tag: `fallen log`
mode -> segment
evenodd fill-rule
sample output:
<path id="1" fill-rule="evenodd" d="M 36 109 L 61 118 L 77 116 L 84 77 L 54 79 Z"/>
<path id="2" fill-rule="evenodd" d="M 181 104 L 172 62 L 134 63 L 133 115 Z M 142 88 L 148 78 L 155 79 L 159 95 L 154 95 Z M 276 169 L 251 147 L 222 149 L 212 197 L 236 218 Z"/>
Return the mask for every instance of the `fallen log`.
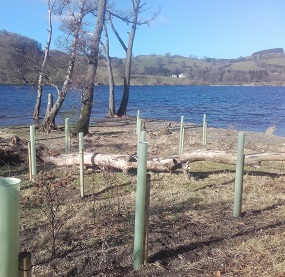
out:
<path id="1" fill-rule="evenodd" d="M 179 168 L 182 168 L 182 164 L 200 161 L 206 161 L 222 163 L 231 165 L 235 165 L 236 161 L 236 154 L 223 151 L 205 150 L 196 150 L 196 151 L 184 153 L 180 155 L 169 157 L 171 158 L 155 158 L 147 160 L 147 166 L 148 170 L 156 172 L 172 172 Z M 84 154 L 84 164 L 104 169 L 105 168 L 115 168 L 125 172 L 129 172 L 137 168 L 137 157 L 132 155 L 98 154 L 89 152 Z M 285 153 L 256 153 L 245 155 L 245 165 L 256 167 L 258 167 L 262 161 L 285 161 Z M 77 153 L 67 154 L 62 154 L 54 156 L 46 154 L 41 154 L 41 159 L 45 162 L 49 162 L 59 166 L 66 165 L 75 165 L 79 164 L 79 156 Z"/>
<path id="2" fill-rule="evenodd" d="M 108 154 L 108 155 L 84 152 L 84 165 L 90 165 L 95 166 L 103 168 L 111 167 L 119 169 L 123 171 L 128 171 L 135 167 L 137 160 L 130 155 L 120 155 Z M 73 153 L 69 154 L 62 154 L 54 156 L 45 154 L 41 155 L 41 159 L 45 162 L 49 162 L 54 164 L 58 166 L 69 165 L 78 165 L 80 161 L 78 153 Z"/>
<path id="3" fill-rule="evenodd" d="M 236 153 L 232 153 L 224 151 L 204 150 L 198 150 L 191 152 L 187 152 L 177 156 L 171 157 L 178 160 L 182 163 L 200 161 L 208 161 L 222 163 L 232 165 L 236 165 Z M 258 167 L 260 166 L 261 162 L 266 161 L 285 161 L 285 153 L 281 152 L 279 153 L 266 152 L 262 153 L 258 153 L 246 154 L 245 157 L 244 164 L 249 166 Z"/>
<path id="4" fill-rule="evenodd" d="M 84 155 L 84 164 L 96 167 L 103 169 L 110 168 L 115 168 L 120 170 L 124 172 L 129 172 L 137 168 L 137 156 L 127 155 L 105 154 L 87 153 L 87 151 Z M 152 171 L 167 172 L 172 172 L 183 165 L 174 159 L 159 159 L 155 158 L 147 161 L 147 165 L 148 169 Z M 49 162 L 54 164 L 58 166 L 69 165 L 79 165 L 79 156 L 77 153 L 67 154 L 62 154 L 54 156 L 45 154 L 43 153 L 40 158 L 45 162 Z"/>
<path id="5" fill-rule="evenodd" d="M 285 161 L 285 153 L 282 152 L 278 153 L 272 153 L 268 152 L 270 153 L 258 153 L 245 155 L 245 165 L 249 165 L 255 167 L 259 167 L 262 161 Z"/>

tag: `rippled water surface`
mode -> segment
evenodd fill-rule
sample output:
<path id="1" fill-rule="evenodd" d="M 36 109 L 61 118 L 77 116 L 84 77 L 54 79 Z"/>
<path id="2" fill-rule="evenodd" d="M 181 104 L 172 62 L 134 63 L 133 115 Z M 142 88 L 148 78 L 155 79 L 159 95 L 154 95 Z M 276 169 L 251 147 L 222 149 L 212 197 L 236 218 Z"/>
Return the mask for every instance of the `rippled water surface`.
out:
<path id="1" fill-rule="evenodd" d="M 263 132 L 269 127 L 276 126 L 276 130 L 275 134 L 285 136 L 285 87 L 198 87 L 176 86 L 167 87 L 163 86 L 135 86 L 130 88 L 130 95 L 128 109 L 128 115 L 136 115 L 138 108 L 141 112 L 141 116 L 147 118 L 155 118 L 180 121 L 180 117 L 183 115 L 186 121 L 201 124 L 202 120 L 203 114 L 207 114 L 207 121 L 209 126 L 224 128 L 234 128 L 238 130 L 243 130 Z M 20 87 L 9 85 L 0 85 L 0 126 L 30 125 L 34 123 L 31 118 L 36 100 L 36 90 L 28 86 Z M 57 119 L 57 123 L 62 123 L 65 117 L 69 117 L 75 122 L 79 112 L 80 100 L 80 94 L 77 92 L 70 92 L 67 97 L 64 103 L 61 111 Z M 108 106 L 108 86 L 98 86 L 95 90 L 94 105 L 92 114 L 92 118 L 103 118 L 107 114 Z M 56 97 L 54 89 L 49 87 L 45 87 L 44 92 L 41 115 L 43 118 L 46 106 L 47 94 L 52 93 Z M 116 87 L 116 107 L 120 102 L 122 87 Z"/>

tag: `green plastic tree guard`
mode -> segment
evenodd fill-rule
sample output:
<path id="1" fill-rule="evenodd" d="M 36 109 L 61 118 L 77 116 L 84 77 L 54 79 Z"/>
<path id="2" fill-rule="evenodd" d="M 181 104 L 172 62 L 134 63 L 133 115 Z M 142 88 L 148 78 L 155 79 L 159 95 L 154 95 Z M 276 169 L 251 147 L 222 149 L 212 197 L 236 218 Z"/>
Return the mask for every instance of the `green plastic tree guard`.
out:
<path id="1" fill-rule="evenodd" d="M 137 131 L 136 129 L 137 137 L 137 156 L 138 154 L 139 148 L 139 144 L 141 140 L 141 133 L 143 124 L 143 120 L 139 118 L 137 121 Z"/>
<path id="2" fill-rule="evenodd" d="M 35 127 L 36 126 L 32 125 L 30 127 L 30 146 L 31 152 L 30 150 L 31 156 L 31 161 L 32 177 L 32 181 L 34 181 L 34 177 L 37 175 L 36 160 L 36 154 L 35 137 Z"/>
<path id="3" fill-rule="evenodd" d="M 206 145 L 207 137 L 207 125 L 206 118 L 206 114 L 204 114 L 203 117 L 203 122 L 202 137 L 202 144 L 205 145 Z"/>
<path id="4" fill-rule="evenodd" d="M 21 180 L 17 178 L 0 178 L 0 277 L 18 277 L 18 265 L 19 243 L 19 213 L 20 191 L 20 184 Z"/>
<path id="5" fill-rule="evenodd" d="M 140 142 L 146 142 L 146 131 L 142 131 L 141 134 L 140 138 Z"/>
<path id="6" fill-rule="evenodd" d="M 69 118 L 65 118 L 65 153 L 68 154 L 70 153 L 70 137 L 69 122 Z"/>
<path id="7" fill-rule="evenodd" d="M 182 154 L 183 153 L 184 139 L 184 116 L 181 116 L 180 132 L 179 143 L 179 154 Z"/>
<path id="8" fill-rule="evenodd" d="M 138 110 L 137 113 L 137 126 L 138 126 L 140 118 L 140 110 Z M 136 131 L 137 133 L 138 131 L 138 127 Z"/>
<path id="9" fill-rule="evenodd" d="M 79 138 L 79 152 L 80 170 L 80 187 L 81 197 L 84 198 L 85 196 L 84 178 L 84 145 L 83 134 L 82 132 L 78 134 Z"/>
<path id="10" fill-rule="evenodd" d="M 133 267 L 135 271 L 143 264 L 144 252 L 144 248 L 145 226 L 145 209 L 146 187 L 146 183 L 147 161 L 147 142 L 139 142 L 139 148 L 137 176 L 136 201 L 135 221 L 134 240 L 134 256 Z"/>
<path id="11" fill-rule="evenodd" d="M 234 197 L 234 203 L 233 216 L 236 217 L 240 217 L 241 213 L 242 199 L 243 185 L 244 165 L 244 151 L 245 137 L 245 133 L 241 132 L 238 135 L 237 159 L 236 164 L 235 188 Z"/>

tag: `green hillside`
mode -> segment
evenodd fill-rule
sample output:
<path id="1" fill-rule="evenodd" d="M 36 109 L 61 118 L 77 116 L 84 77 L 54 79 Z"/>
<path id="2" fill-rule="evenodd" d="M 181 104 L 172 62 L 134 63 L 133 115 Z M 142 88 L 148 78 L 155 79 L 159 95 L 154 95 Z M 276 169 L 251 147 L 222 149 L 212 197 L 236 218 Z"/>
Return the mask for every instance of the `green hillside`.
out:
<path id="1" fill-rule="evenodd" d="M 270 85 L 274 86 L 279 85 L 285 85 L 285 56 L 283 48 L 275 48 L 256 52 L 247 57 L 241 57 L 237 59 L 224 59 L 206 58 L 200 59 L 193 57 L 184 57 L 167 53 L 164 55 L 142 55 L 133 57 L 131 84 L 136 85 Z M 1 30 L 0 33 L 0 84 L 13 84 L 36 83 L 38 70 L 43 58 L 43 53 L 41 45 L 35 40 L 16 34 Z M 68 58 L 66 53 L 56 50 L 51 50 L 48 62 L 48 77 L 50 82 L 59 83 L 64 79 Z M 73 83 L 79 85 L 83 82 L 86 74 L 87 63 L 85 57 L 79 56 L 77 60 Z M 124 69 L 124 59 L 113 57 L 112 64 L 116 85 L 122 84 Z M 106 67 L 103 58 L 99 62 L 96 80 L 98 84 L 108 84 L 108 79 Z"/>

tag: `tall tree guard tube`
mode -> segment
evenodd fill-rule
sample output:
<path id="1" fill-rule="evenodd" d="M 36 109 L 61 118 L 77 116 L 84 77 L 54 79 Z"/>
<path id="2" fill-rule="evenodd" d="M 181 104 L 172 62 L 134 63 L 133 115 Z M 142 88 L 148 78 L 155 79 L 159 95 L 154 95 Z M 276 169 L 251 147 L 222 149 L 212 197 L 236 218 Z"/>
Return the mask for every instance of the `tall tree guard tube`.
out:
<path id="1" fill-rule="evenodd" d="M 145 217 L 144 228 L 144 232 L 143 251 L 143 256 L 142 260 L 144 264 L 146 264 L 148 259 L 148 250 L 149 232 L 149 215 L 150 197 L 150 184 L 151 176 L 152 175 L 148 174 L 146 176 L 146 188 L 145 207 Z"/>
<path id="2" fill-rule="evenodd" d="M 30 145 L 31 161 L 32 177 L 32 181 L 34 181 L 34 177 L 35 177 L 37 173 L 36 164 L 36 154 L 35 137 L 35 127 L 36 126 L 32 125 L 30 127 Z"/>
<path id="3" fill-rule="evenodd" d="M 179 145 L 179 154 L 182 154 L 183 153 L 184 139 L 184 116 L 181 116 L 180 132 Z"/>
<path id="4" fill-rule="evenodd" d="M 145 210 L 146 188 L 146 182 L 147 160 L 147 142 L 139 142 L 138 162 L 137 177 L 136 200 L 135 222 L 134 241 L 134 256 L 133 267 L 136 271 L 143 263 L 144 254 L 145 248 L 144 250 L 145 227 Z"/>
<path id="5" fill-rule="evenodd" d="M 241 214 L 242 197 L 243 185 L 244 164 L 244 150 L 245 134 L 242 132 L 238 134 L 238 145 L 237 152 L 236 171 L 235 182 L 234 203 L 233 216 L 238 218 Z"/>
<path id="6" fill-rule="evenodd" d="M 138 126 L 140 118 L 140 110 L 138 110 L 137 113 L 137 126 Z M 138 129 L 135 131 L 138 132 Z"/>
<path id="7" fill-rule="evenodd" d="M 21 180 L 17 178 L 0 178 L 0 277 L 18 277 L 18 265 L 19 243 L 19 213 L 20 191 L 20 184 Z"/>
<path id="8" fill-rule="evenodd" d="M 84 198 L 85 196 L 84 179 L 84 148 L 83 133 L 81 132 L 78 134 L 79 138 L 79 152 L 80 170 L 80 189 L 81 197 Z"/>
<path id="9" fill-rule="evenodd" d="M 138 118 L 137 121 L 137 131 L 136 129 L 137 137 L 137 154 L 138 156 L 139 148 L 139 143 L 141 140 L 140 138 L 142 129 L 143 123 L 142 119 Z"/>
<path id="10" fill-rule="evenodd" d="M 202 137 L 202 144 L 205 145 L 206 145 L 207 141 L 207 125 L 206 118 L 206 114 L 204 114 L 203 117 Z"/>
<path id="11" fill-rule="evenodd" d="M 69 122 L 69 118 L 65 118 L 65 152 L 66 154 L 70 154 L 70 135 Z"/>

